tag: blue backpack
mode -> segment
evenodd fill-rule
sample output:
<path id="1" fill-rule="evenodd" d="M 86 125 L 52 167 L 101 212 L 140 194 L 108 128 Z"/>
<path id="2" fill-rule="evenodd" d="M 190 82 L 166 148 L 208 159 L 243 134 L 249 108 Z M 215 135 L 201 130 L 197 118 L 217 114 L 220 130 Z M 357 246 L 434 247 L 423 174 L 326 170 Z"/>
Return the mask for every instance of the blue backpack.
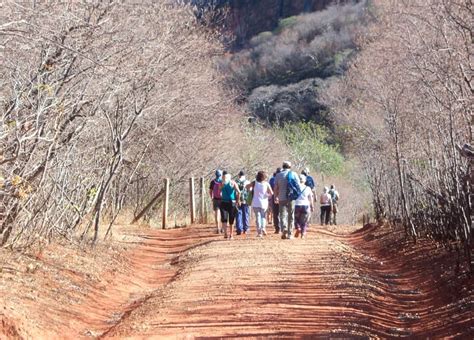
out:
<path id="1" fill-rule="evenodd" d="M 294 176 L 294 172 L 290 171 L 289 172 L 287 178 L 288 182 L 287 187 L 287 196 L 288 200 L 293 201 L 297 199 L 300 195 L 301 193 L 301 189 L 299 183 L 299 179 Z"/>

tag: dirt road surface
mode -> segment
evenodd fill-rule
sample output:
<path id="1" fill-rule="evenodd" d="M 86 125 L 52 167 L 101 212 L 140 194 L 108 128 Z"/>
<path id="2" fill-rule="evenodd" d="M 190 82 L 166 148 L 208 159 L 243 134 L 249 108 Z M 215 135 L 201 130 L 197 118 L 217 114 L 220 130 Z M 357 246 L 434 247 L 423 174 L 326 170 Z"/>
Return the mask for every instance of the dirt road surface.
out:
<path id="1" fill-rule="evenodd" d="M 473 308 L 473 279 L 466 274 L 455 273 L 453 258 L 429 242 L 414 245 L 408 242 L 400 243 L 399 235 L 374 226 L 359 227 L 339 226 L 328 229 L 313 227 L 306 239 L 283 240 L 273 233 L 260 240 L 251 233 L 248 237 L 238 236 L 230 242 L 213 233 L 215 228 L 208 226 L 194 226 L 187 228 L 164 231 L 152 231 L 139 235 L 143 242 L 130 253 L 130 266 L 125 274 L 114 276 L 107 286 L 89 292 L 81 303 L 67 307 L 68 314 L 57 312 L 49 316 L 49 331 L 34 333 L 40 337 L 46 334 L 60 338 L 131 338 L 135 339 L 188 338 L 276 337 L 281 338 L 306 338 L 469 337 L 474 334 Z M 74 319 L 64 323 L 64 318 Z"/>
<path id="2" fill-rule="evenodd" d="M 374 227 L 370 227 L 351 234 L 339 235 L 334 232 L 343 233 L 357 228 L 340 226 L 333 228 L 334 233 L 323 229 L 313 230 L 307 239 L 282 240 L 276 235 L 270 235 L 264 239 L 239 237 L 231 241 L 216 240 L 191 249 L 174 259 L 173 264 L 181 268 L 172 282 L 153 294 L 119 324 L 108 332 L 108 336 L 129 336 L 145 338 L 176 337 L 180 338 L 205 337 L 309 337 L 378 337 L 445 336 L 465 333 L 473 326 L 472 311 L 469 318 L 469 304 L 452 305 L 439 309 L 449 292 L 442 294 L 433 290 L 432 284 L 422 273 L 429 275 L 428 271 L 421 271 L 415 266 L 411 270 L 401 258 L 382 257 L 371 245 L 377 244 Z M 185 233 L 187 237 L 192 237 L 193 229 Z"/>

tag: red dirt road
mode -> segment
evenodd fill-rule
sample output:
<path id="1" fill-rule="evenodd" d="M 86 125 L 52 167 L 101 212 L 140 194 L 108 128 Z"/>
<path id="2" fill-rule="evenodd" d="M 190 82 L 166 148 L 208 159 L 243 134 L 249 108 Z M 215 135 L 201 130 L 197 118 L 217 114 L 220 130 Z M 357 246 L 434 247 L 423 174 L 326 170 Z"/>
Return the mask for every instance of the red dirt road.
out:
<path id="1" fill-rule="evenodd" d="M 226 241 L 213 234 L 214 227 L 194 226 L 189 228 L 165 231 L 151 231 L 141 236 L 145 242 L 136 247 L 130 257 L 130 265 L 126 274 L 115 276 L 106 287 L 91 291 L 80 304 L 68 306 L 68 313 L 59 313 L 50 319 L 51 327 L 47 333 L 35 332 L 35 336 L 55 335 L 59 338 L 96 337 L 134 338 L 255 337 L 335 337 L 367 338 L 372 337 L 471 337 L 474 333 L 473 302 L 473 280 L 465 273 L 454 274 L 454 258 L 429 242 L 416 244 L 399 243 L 399 236 L 382 228 L 368 227 L 349 234 L 356 227 L 335 227 L 332 232 L 322 229 L 312 229 L 307 239 L 280 240 L 275 234 L 260 240 L 253 236 Z"/>
<path id="2" fill-rule="evenodd" d="M 232 337 L 236 336 L 255 337 L 259 336 L 298 337 L 370 337 L 445 336 L 465 335 L 473 331 L 472 306 L 472 284 L 468 290 L 467 281 L 458 286 L 471 300 L 457 301 L 460 296 L 454 287 L 439 285 L 439 290 L 431 279 L 438 279 L 434 271 L 423 269 L 430 262 L 408 263 L 402 252 L 398 258 L 378 253 L 383 241 L 390 243 L 389 239 L 378 234 L 374 227 L 348 235 L 339 235 L 320 229 L 311 233 L 307 239 L 282 240 L 273 234 L 265 239 L 239 238 L 232 241 L 218 240 L 192 249 L 177 257 L 172 263 L 180 268 L 174 280 L 163 289 L 155 293 L 108 333 L 109 336 L 131 336 L 140 338 L 161 337 Z M 191 237 L 200 228 L 195 227 L 185 232 Z"/>

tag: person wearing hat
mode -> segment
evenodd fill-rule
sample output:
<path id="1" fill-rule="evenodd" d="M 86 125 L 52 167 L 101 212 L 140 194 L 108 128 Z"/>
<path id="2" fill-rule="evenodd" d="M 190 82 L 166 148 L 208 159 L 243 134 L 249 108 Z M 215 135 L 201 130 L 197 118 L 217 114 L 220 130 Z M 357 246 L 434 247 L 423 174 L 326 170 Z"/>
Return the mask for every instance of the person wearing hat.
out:
<path id="1" fill-rule="evenodd" d="M 246 179 L 244 171 L 241 170 L 238 175 L 238 179 L 236 181 L 238 187 L 241 193 L 240 196 L 240 205 L 238 205 L 238 209 L 236 219 L 236 234 L 239 235 L 244 234 L 244 235 L 248 233 L 250 221 L 250 208 L 247 202 L 248 191 L 247 191 L 246 187 L 250 182 Z"/>
<path id="2" fill-rule="evenodd" d="M 293 237 L 292 233 L 294 225 L 294 214 L 295 200 L 289 199 L 287 195 L 288 187 L 288 176 L 293 176 L 293 178 L 298 178 L 298 174 L 291 170 L 291 162 L 285 161 L 282 166 L 282 171 L 276 175 L 275 180 L 275 186 L 274 199 L 275 203 L 279 204 L 279 228 L 282 234 L 281 237 L 283 239 L 292 239 Z"/>
<path id="3" fill-rule="evenodd" d="M 314 192 L 316 188 L 316 183 L 313 178 L 310 174 L 309 167 L 308 169 L 307 167 L 302 170 L 302 174 L 306 177 L 306 181 L 304 184 L 307 186 Z"/>
<path id="4" fill-rule="evenodd" d="M 217 231 L 217 233 L 222 233 L 220 213 L 221 197 L 221 191 L 223 172 L 218 168 L 215 172 L 215 178 L 210 182 L 209 193 L 210 197 L 212 201 L 212 206 L 214 213 L 215 220 Z"/>
<path id="5" fill-rule="evenodd" d="M 314 200 L 317 196 L 316 187 L 316 183 L 313 177 L 311 175 L 310 177 L 310 172 L 308 167 L 306 167 L 301 171 L 302 175 L 306 176 L 306 181 L 304 184 L 309 187 L 313 194 Z M 310 214 L 310 218 L 311 220 L 311 215 L 313 214 Z"/>

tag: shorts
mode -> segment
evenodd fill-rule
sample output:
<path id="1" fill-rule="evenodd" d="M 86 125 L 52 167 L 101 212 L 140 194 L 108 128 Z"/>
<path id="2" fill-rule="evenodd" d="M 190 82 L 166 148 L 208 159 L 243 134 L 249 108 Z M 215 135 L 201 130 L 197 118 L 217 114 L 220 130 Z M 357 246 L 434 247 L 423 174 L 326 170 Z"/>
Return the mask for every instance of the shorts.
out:
<path id="1" fill-rule="evenodd" d="M 223 223 L 227 223 L 227 222 L 231 225 L 233 225 L 235 218 L 237 214 L 237 210 L 236 203 L 234 202 L 225 202 L 224 200 L 220 206 L 221 218 L 221 222 Z"/>
<path id="2" fill-rule="evenodd" d="M 221 199 L 213 199 L 212 202 L 213 207 L 213 211 L 219 210 L 221 205 Z"/>

